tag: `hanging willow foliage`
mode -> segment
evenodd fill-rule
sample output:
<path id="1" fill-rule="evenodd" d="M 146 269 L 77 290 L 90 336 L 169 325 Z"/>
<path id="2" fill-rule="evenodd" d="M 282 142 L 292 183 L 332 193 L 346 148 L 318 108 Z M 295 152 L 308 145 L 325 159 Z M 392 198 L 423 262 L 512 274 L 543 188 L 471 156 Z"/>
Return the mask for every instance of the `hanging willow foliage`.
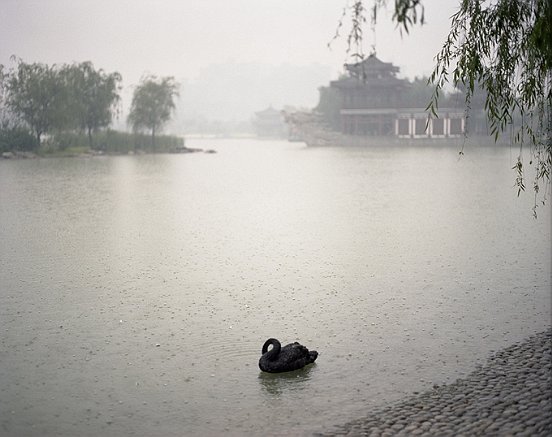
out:
<path id="1" fill-rule="evenodd" d="M 530 151 L 529 165 L 534 165 L 535 171 L 533 182 L 535 201 L 533 210 L 535 217 L 538 204 L 545 204 L 550 188 L 550 175 L 552 164 L 552 27 L 552 6 L 549 0 L 501 0 L 483 3 L 478 0 L 462 0 L 458 11 L 451 18 L 451 29 L 444 45 L 436 57 L 436 64 L 429 81 L 436 88 L 428 108 L 434 114 L 437 107 L 439 92 L 449 79 L 449 70 L 452 66 L 452 85 L 464 87 L 467 109 L 477 87 L 481 87 L 486 93 L 485 108 L 491 132 L 496 139 L 509 128 L 511 133 L 511 143 L 519 145 L 520 152 L 513 168 L 516 172 L 515 184 L 519 194 L 525 190 L 525 171 L 522 150 L 527 145 Z"/>
<path id="2" fill-rule="evenodd" d="M 529 149 L 529 165 L 533 165 L 535 170 L 533 185 L 535 200 L 533 211 L 535 216 L 539 204 L 545 204 L 550 191 L 552 160 L 552 28 L 552 2 L 548 0 L 459 0 L 458 10 L 451 18 L 451 29 L 442 48 L 436 57 L 436 64 L 427 84 L 435 88 L 427 109 L 430 115 L 436 117 L 439 97 L 447 83 L 465 90 L 466 108 L 468 115 L 472 96 L 479 87 L 486 93 L 485 109 L 491 132 L 495 139 L 509 131 L 511 143 L 519 146 L 520 152 L 515 166 L 516 176 L 515 184 L 519 194 L 525 190 L 525 168 L 522 151 L 525 146 Z M 362 59 L 362 28 L 366 20 L 368 10 L 375 24 L 377 10 L 387 4 L 387 0 L 355 0 L 345 8 L 334 39 L 338 37 L 347 11 L 351 10 L 351 29 L 347 37 L 348 49 Z M 402 31 L 408 33 L 410 28 L 418 23 L 423 25 L 425 18 L 422 0 L 394 0 L 393 19 Z"/>

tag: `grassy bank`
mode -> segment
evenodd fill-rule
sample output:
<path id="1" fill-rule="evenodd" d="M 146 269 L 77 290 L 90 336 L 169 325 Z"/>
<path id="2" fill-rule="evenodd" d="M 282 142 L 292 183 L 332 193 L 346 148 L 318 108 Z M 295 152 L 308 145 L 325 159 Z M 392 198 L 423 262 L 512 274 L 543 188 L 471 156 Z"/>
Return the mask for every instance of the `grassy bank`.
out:
<path id="1" fill-rule="evenodd" d="M 92 150 L 96 151 L 100 151 L 107 154 L 126 154 L 130 152 L 145 152 L 149 153 L 162 152 L 168 152 L 184 145 L 184 138 L 167 135 L 160 135 L 155 137 L 155 147 L 151 143 L 151 136 L 143 134 L 136 134 L 111 130 L 95 133 L 92 140 L 92 147 L 90 147 L 88 135 L 76 133 L 65 133 L 59 134 L 49 139 L 44 148 L 45 153 L 58 153 L 66 151 L 77 151 L 81 153 Z"/>
<path id="2" fill-rule="evenodd" d="M 1 143 L 0 152 L 6 152 L 23 151 L 32 152 L 40 156 L 71 156 L 89 153 L 121 154 L 136 153 L 160 153 L 169 152 L 184 145 L 184 138 L 166 135 L 155 136 L 155 146 L 152 146 L 151 135 L 139 134 L 108 130 L 95 133 L 92 138 L 92 146 L 88 137 L 85 133 L 65 132 L 52 135 L 43 140 L 41 146 L 37 148 L 35 138 L 19 129 L 17 131 L 13 130 L 5 135 L 0 135 Z"/>

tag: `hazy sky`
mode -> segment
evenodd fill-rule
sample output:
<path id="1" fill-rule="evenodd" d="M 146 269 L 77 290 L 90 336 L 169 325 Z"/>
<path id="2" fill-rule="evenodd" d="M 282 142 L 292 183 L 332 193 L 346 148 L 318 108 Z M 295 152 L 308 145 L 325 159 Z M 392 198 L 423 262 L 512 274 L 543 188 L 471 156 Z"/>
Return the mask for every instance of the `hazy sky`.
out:
<path id="1" fill-rule="evenodd" d="M 331 50 L 326 46 L 334 34 L 346 0 L 0 0 L 0 64 L 10 65 L 10 55 L 15 55 L 27 62 L 64 63 L 91 60 L 98 69 L 121 72 L 125 86 L 136 84 L 142 74 L 171 75 L 180 80 L 194 80 L 206 66 L 217 63 L 245 63 L 309 65 L 319 63 L 330 67 L 336 78 L 346 60 L 344 36 L 332 44 Z M 425 0 L 427 24 L 402 38 L 390 19 L 391 12 L 381 11 L 376 35 L 376 47 L 378 56 L 399 66 L 403 75 L 410 77 L 430 73 L 433 58 L 443 43 L 449 26 L 449 17 L 457 9 L 458 0 Z M 366 31 L 367 48 L 374 41 L 368 24 Z"/>
<path id="2" fill-rule="evenodd" d="M 326 44 L 331 40 L 346 0 L 0 0 L 0 63 L 7 64 L 11 55 L 15 54 L 28 62 L 37 61 L 52 63 L 92 60 L 96 66 L 121 72 L 126 81 L 135 82 L 144 72 L 193 78 L 201 68 L 209 64 L 225 61 L 306 64 L 317 62 L 333 66 L 338 72 L 345 59 L 344 37 L 329 50 Z M 433 57 L 443 43 L 449 24 L 449 17 L 455 10 L 459 0 L 425 0 L 427 25 L 402 38 L 389 19 L 390 13 L 382 12 L 376 35 L 376 45 L 379 58 L 397 63 L 409 77 L 429 72 Z M 371 32 L 367 28 L 367 39 L 371 42 Z"/>

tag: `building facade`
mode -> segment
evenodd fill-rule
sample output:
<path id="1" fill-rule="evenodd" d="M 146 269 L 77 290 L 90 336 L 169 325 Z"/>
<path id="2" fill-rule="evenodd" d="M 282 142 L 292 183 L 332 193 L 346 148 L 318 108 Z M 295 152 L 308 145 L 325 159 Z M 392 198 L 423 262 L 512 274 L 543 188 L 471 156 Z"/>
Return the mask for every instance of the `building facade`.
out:
<path id="1" fill-rule="evenodd" d="M 412 84 L 405 79 L 398 78 L 399 68 L 390 63 L 382 62 L 373 54 L 360 63 L 345 65 L 347 75 L 330 83 L 332 95 L 337 96 L 339 109 L 336 113 L 340 119 L 334 123 L 342 134 L 354 136 L 370 136 L 404 138 L 451 138 L 463 136 L 466 128 L 466 121 L 464 111 L 452 108 L 439 108 L 438 118 L 428 118 L 426 107 L 430 96 L 416 99 L 412 92 Z"/>

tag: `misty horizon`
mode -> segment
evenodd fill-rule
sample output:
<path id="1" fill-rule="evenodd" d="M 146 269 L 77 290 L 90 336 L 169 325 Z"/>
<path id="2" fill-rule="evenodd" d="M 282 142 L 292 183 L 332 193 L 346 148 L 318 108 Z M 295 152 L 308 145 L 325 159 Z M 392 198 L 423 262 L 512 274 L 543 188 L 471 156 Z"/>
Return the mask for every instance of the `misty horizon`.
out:
<path id="1" fill-rule="evenodd" d="M 177 1 L 151 2 L 107 1 L 81 1 L 77 3 L 65 0 L 33 1 L 4 0 L 0 12 L 0 64 L 13 67 L 12 55 L 28 63 L 63 64 L 88 61 L 107 72 L 119 72 L 122 76 L 122 111 L 115 125 L 123 127 L 134 87 L 144 75 L 173 76 L 181 85 L 181 96 L 177 104 L 176 121 L 194 118 L 227 121 L 248 120 L 258 111 L 271 106 L 280 109 L 284 106 L 313 108 L 318 103 L 318 88 L 341 75 L 345 62 L 354 62 L 347 53 L 346 38 L 347 16 L 340 36 L 332 41 L 346 1 L 268 1 L 261 6 L 251 0 L 197 2 Z M 373 45 L 380 59 L 400 67 L 402 77 L 411 79 L 430 74 L 433 60 L 446 36 L 450 20 L 456 6 L 455 0 L 428 1 L 426 5 L 426 25 L 412 29 L 408 36 L 402 36 L 391 20 L 391 12 L 382 10 L 374 33 L 367 22 L 365 32 L 365 53 Z"/>

